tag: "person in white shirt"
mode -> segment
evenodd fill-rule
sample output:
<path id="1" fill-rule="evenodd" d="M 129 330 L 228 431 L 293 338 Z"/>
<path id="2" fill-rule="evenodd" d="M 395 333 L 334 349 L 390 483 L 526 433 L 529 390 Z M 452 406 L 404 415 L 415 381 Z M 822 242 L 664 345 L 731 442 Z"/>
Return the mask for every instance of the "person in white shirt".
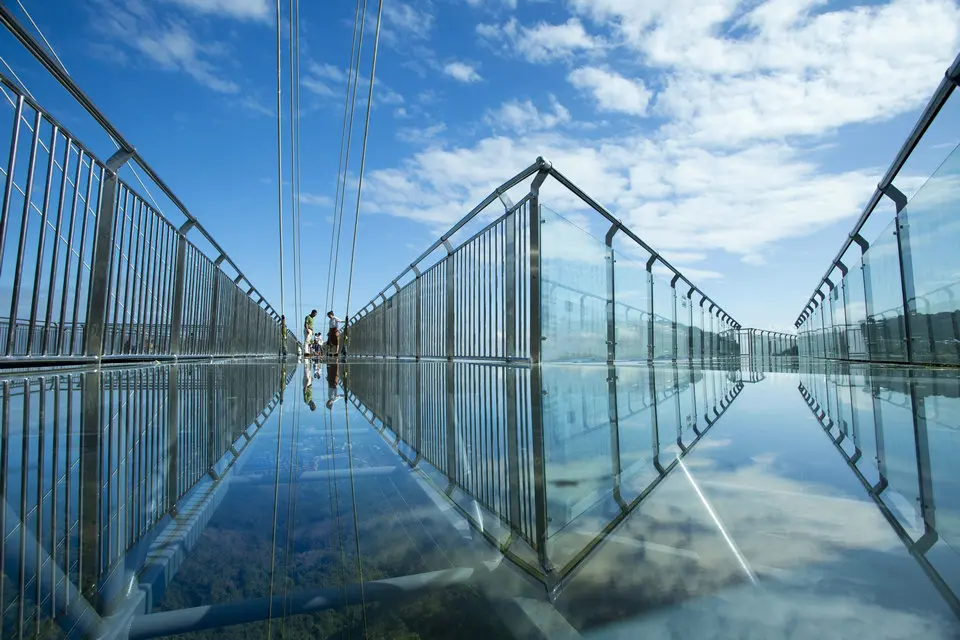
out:
<path id="1" fill-rule="evenodd" d="M 329 321 L 329 327 L 327 339 L 327 355 L 331 355 L 336 356 L 339 349 L 339 334 L 340 336 L 339 324 L 343 321 L 334 315 L 332 310 L 327 313 Z"/>

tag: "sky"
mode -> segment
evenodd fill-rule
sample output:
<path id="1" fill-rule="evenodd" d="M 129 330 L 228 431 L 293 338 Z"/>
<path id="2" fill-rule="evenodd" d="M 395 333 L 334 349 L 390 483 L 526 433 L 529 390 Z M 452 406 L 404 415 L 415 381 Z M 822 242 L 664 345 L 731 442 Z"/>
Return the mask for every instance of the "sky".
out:
<path id="1" fill-rule="evenodd" d="M 794 321 L 960 48 L 960 7 L 952 0 L 831 1 L 811 0 L 384 0 L 349 307 L 361 308 L 449 227 L 500 184 L 542 156 L 668 259 L 742 325 L 793 332 Z M 276 4 L 265 0 L 20 0 L 80 87 L 135 147 L 276 308 L 280 305 L 278 201 L 284 202 L 284 310 L 294 317 L 293 273 L 288 0 L 282 2 L 282 181 L 278 190 Z M 300 213 L 302 240 L 302 312 L 327 306 L 331 240 L 356 1 L 301 2 L 300 11 Z M 43 106 L 104 160 L 114 151 L 107 136 L 9 34 L 0 34 L 0 55 Z M 371 0 L 367 9 L 334 300 L 338 316 L 346 312 L 351 248 L 377 3 Z M 952 98 L 895 184 L 910 197 L 960 141 L 957 98 Z M 602 238 L 605 227 L 548 180 L 542 203 Z M 863 235 L 872 240 L 892 218 L 893 204 L 884 201 Z M 148 184 L 163 213 L 175 221 L 183 217 Z M 16 0 L 4 0 L 25 26 L 32 28 Z M 137 178 L 125 168 L 124 179 L 137 187 Z M 516 201 L 530 185 L 510 193 Z"/>

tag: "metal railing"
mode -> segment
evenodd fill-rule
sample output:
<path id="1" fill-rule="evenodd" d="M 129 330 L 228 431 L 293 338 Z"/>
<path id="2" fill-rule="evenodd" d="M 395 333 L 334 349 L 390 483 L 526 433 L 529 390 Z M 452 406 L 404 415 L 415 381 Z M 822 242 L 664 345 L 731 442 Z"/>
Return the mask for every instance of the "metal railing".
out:
<path id="1" fill-rule="evenodd" d="M 132 594 L 128 593 L 130 572 L 138 573 L 171 510 L 201 482 L 217 481 L 234 464 L 280 400 L 282 387 L 293 376 L 277 363 L 185 363 L 127 369 L 77 370 L 40 376 L 11 376 L 0 381 L 2 447 L 0 451 L 0 497 L 3 503 L 0 518 L 0 572 L 10 579 L 0 581 L 0 635 L 5 638 L 36 636 L 49 627 L 60 627 L 60 633 L 94 637 L 93 630 L 107 631 L 100 620 L 115 613 Z M 124 625 L 118 620 L 115 633 Z"/>
<path id="2" fill-rule="evenodd" d="M 798 348 L 801 356 L 845 360 L 960 365 L 960 306 L 952 298 L 938 311 L 930 308 L 929 299 L 939 291 L 948 290 L 957 284 L 949 248 L 941 249 L 943 263 L 932 268 L 928 265 L 925 284 L 915 276 L 916 252 L 931 250 L 917 244 L 917 235 L 937 236 L 944 221 L 914 216 L 913 243 L 908 212 L 922 194 L 923 189 L 910 201 L 893 183 L 960 81 L 960 59 L 959 55 L 950 66 L 911 132 L 878 185 L 859 218 L 795 322 L 799 332 Z M 884 196 L 895 204 L 896 215 L 890 225 L 872 245 L 860 233 Z M 918 291 L 918 286 L 944 279 L 952 280 L 953 284 L 933 286 L 931 291 Z M 896 296 L 880 296 L 884 288 L 898 289 Z M 860 254 L 848 258 L 847 253 L 855 242 Z M 896 283 L 890 281 L 891 272 L 896 272 Z M 875 305 L 888 306 L 893 307 L 880 311 Z M 930 181 L 939 179 L 936 172 Z"/>
<path id="3" fill-rule="evenodd" d="M 754 358 L 767 359 L 777 357 L 784 357 L 797 356 L 797 335 L 780 332 L 750 328 L 744 328 L 739 331 L 738 340 L 741 356 L 748 356 Z"/>
<path id="4" fill-rule="evenodd" d="M 543 584 L 554 598 L 614 530 L 639 506 L 730 406 L 744 385 L 733 372 L 672 366 L 638 367 L 539 368 L 520 365 L 448 361 L 420 362 L 398 361 L 385 366 L 356 361 L 348 362 L 344 385 L 349 399 L 407 464 L 514 565 Z M 593 535 L 559 542 L 587 511 L 605 502 L 610 504 L 600 510 L 616 514 Z M 582 468 L 585 463 L 598 474 L 588 488 L 570 489 L 556 473 L 565 468 Z M 548 492 L 551 516 L 547 520 Z"/>
<path id="5" fill-rule="evenodd" d="M 936 403 L 946 395 L 954 399 L 958 396 L 957 380 L 951 371 L 885 368 L 881 369 L 855 363 L 829 363 L 806 360 L 801 366 L 799 391 L 824 431 L 889 524 L 956 616 L 960 616 L 960 599 L 952 587 L 955 583 L 950 577 L 952 566 L 946 558 L 953 555 L 951 535 L 955 528 L 949 501 L 944 501 L 943 528 L 938 530 L 935 490 L 950 497 L 956 493 L 956 475 L 951 467 L 931 456 L 931 452 L 950 450 L 957 442 L 955 412 L 947 410 L 945 416 L 937 416 Z M 909 446 L 887 447 L 886 440 Z"/>
<path id="6" fill-rule="evenodd" d="M 542 158 L 500 186 L 419 256 L 347 322 L 346 332 L 350 355 L 422 358 L 459 358 L 538 362 L 566 358 L 544 351 L 544 339 L 559 343 L 571 336 L 545 335 L 544 315 L 550 312 L 542 293 L 550 280 L 541 252 L 545 231 L 539 189 L 549 176 L 610 224 L 604 245 L 607 283 L 604 335 L 598 337 L 602 352 L 586 359 L 612 362 L 621 358 L 617 350 L 616 260 L 612 242 L 618 231 L 647 253 L 647 348 L 646 359 L 655 360 L 654 317 L 668 317 L 676 337 L 678 327 L 695 326 L 710 336 L 730 335 L 741 326 L 735 320 L 671 264 L 547 162 Z M 480 231 L 454 246 L 450 239 L 497 200 L 504 205 L 504 213 Z M 669 284 L 671 301 L 660 298 L 655 313 L 653 267 L 658 263 L 672 274 Z M 706 351 L 689 346 L 689 352 L 708 358 L 721 356 L 720 340 L 711 336 Z M 505 193 L 533 176 L 530 192 L 514 205 Z M 434 264 L 428 265 L 428 258 L 442 248 L 447 253 Z M 688 308 L 689 320 L 678 318 L 677 307 Z M 671 347 L 673 355 L 684 352 L 683 344 Z M 690 332 L 681 332 L 688 345 Z M 594 241 L 583 234 L 584 243 Z M 703 313 L 692 313 L 697 305 Z"/>
<path id="7" fill-rule="evenodd" d="M 5 130 L 9 144 L 6 164 L 0 164 L 3 182 L 0 206 L 0 293 L 0 307 L 10 310 L 5 322 L 18 331 L 7 331 L 0 349 L 7 360 L 21 364 L 54 360 L 145 359 L 199 355 L 275 355 L 282 350 L 278 314 L 203 226 L 75 83 L 15 19 L 9 9 L 0 4 L 0 21 L 79 103 L 120 147 L 105 163 L 79 141 L 14 82 L 0 73 L 0 87 L 13 110 Z M 171 222 L 117 176 L 117 171 L 132 159 L 186 219 L 180 226 Z M 210 256 L 187 238 L 193 228 L 213 250 Z M 297 353 L 296 335 L 286 333 L 286 351 Z M 27 324 L 22 340 L 19 327 Z"/>

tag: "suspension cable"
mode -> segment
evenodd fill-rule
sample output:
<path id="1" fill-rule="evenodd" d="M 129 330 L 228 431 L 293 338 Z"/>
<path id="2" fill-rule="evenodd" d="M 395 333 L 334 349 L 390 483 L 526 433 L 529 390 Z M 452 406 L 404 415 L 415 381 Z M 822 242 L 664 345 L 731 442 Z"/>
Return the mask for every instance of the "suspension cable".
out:
<path id="1" fill-rule="evenodd" d="M 376 66 L 383 5 L 383 0 L 379 0 L 379 4 L 374 42 L 364 131 L 361 154 L 357 193 L 356 208 L 350 260 L 346 310 L 344 317 L 345 323 L 349 318 L 349 312 L 352 290 L 352 286 L 361 200 L 362 189 L 370 121 L 372 106 Z"/>
<path id="2" fill-rule="evenodd" d="M 70 74 L 55 50 L 39 26 L 34 20 L 29 12 L 20 0 L 17 0 L 17 3 L 49 51 L 65 74 L 70 75 Z M 143 189 L 145 194 L 150 200 L 157 212 L 163 215 L 161 208 L 149 189 L 133 166 L 127 166 Z M 4 60 L 3 63 L 11 72 L 31 98 L 33 97 L 22 81 L 18 78 L 11 68 Z M 113 137 L 108 135 L 112 143 L 116 149 L 120 149 L 120 145 Z"/>
<path id="3" fill-rule="evenodd" d="M 360 24 L 358 46 L 356 53 L 356 69 L 353 75 L 353 88 L 347 139 L 345 160 L 343 169 L 340 208 L 337 229 L 333 276 L 333 284 L 331 292 L 331 309 L 333 308 L 336 288 L 336 283 L 338 272 L 340 244 L 342 229 L 343 214 L 346 194 L 349 161 L 352 145 L 352 134 L 355 115 L 356 100 L 359 83 L 360 63 L 362 51 L 364 28 L 366 20 L 367 0 L 364 0 Z"/>
<path id="4" fill-rule="evenodd" d="M 305 307 L 303 293 L 302 233 L 301 194 L 302 187 L 301 170 L 300 121 L 300 95 L 301 85 L 300 62 L 300 25 L 299 0 L 295 0 L 295 37 L 296 43 L 295 54 L 296 82 L 294 87 L 295 91 L 295 98 L 296 144 L 297 148 L 295 173 L 297 182 L 296 215 L 297 239 L 296 244 L 298 276 L 297 284 L 301 308 L 299 313 L 303 318 Z"/>
<path id="5" fill-rule="evenodd" d="M 283 270 L 284 263 L 283 256 L 283 203 L 282 162 L 282 67 L 281 44 L 281 0 L 276 0 L 276 24 L 277 76 L 277 171 L 278 205 L 279 254 L 280 296 L 280 315 L 285 317 L 284 287 Z"/>
<path id="6" fill-rule="evenodd" d="M 344 112 L 341 134 L 341 144 L 338 162 L 338 168 L 334 209 L 334 221 L 331 227 L 331 233 L 328 266 L 327 286 L 325 296 L 325 309 L 332 309 L 331 290 L 331 278 L 334 266 L 334 245 L 337 227 L 336 216 L 338 204 L 340 200 L 341 174 L 343 170 L 343 160 L 350 100 L 350 79 L 345 92 Z M 360 18 L 361 0 L 357 0 L 350 57 L 348 62 L 349 78 L 352 78 L 358 23 Z"/>
<path id="7" fill-rule="evenodd" d="M 294 315 L 302 322 L 297 285 L 298 266 L 297 255 L 297 241 L 296 204 L 298 197 L 297 178 L 295 169 L 297 152 L 295 104 L 294 98 L 295 94 L 294 61 L 294 0 L 289 0 L 288 16 L 289 24 L 289 74 L 290 96 L 289 100 L 290 112 L 290 124 L 289 133 L 290 137 L 291 205 L 292 222 L 291 229 L 293 256 L 293 293 Z M 300 335 L 298 327 L 298 336 Z"/>

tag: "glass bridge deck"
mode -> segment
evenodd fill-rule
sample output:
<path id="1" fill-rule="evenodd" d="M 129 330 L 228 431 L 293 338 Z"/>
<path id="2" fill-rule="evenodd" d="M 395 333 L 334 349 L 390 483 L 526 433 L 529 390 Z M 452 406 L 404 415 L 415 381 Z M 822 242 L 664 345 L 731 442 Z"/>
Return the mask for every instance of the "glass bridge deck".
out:
<path id="1" fill-rule="evenodd" d="M 746 361 L 708 368 L 639 365 L 514 367 L 479 363 L 359 361 L 336 365 L 256 361 L 6 375 L 2 385 L 3 574 L 2 637 L 159 637 L 188 631 L 194 637 L 305 637 L 458 638 L 518 637 L 795 638 L 815 637 L 948 638 L 960 636 L 956 591 L 960 585 L 960 507 L 956 463 L 960 417 L 960 380 L 933 370 Z"/>

